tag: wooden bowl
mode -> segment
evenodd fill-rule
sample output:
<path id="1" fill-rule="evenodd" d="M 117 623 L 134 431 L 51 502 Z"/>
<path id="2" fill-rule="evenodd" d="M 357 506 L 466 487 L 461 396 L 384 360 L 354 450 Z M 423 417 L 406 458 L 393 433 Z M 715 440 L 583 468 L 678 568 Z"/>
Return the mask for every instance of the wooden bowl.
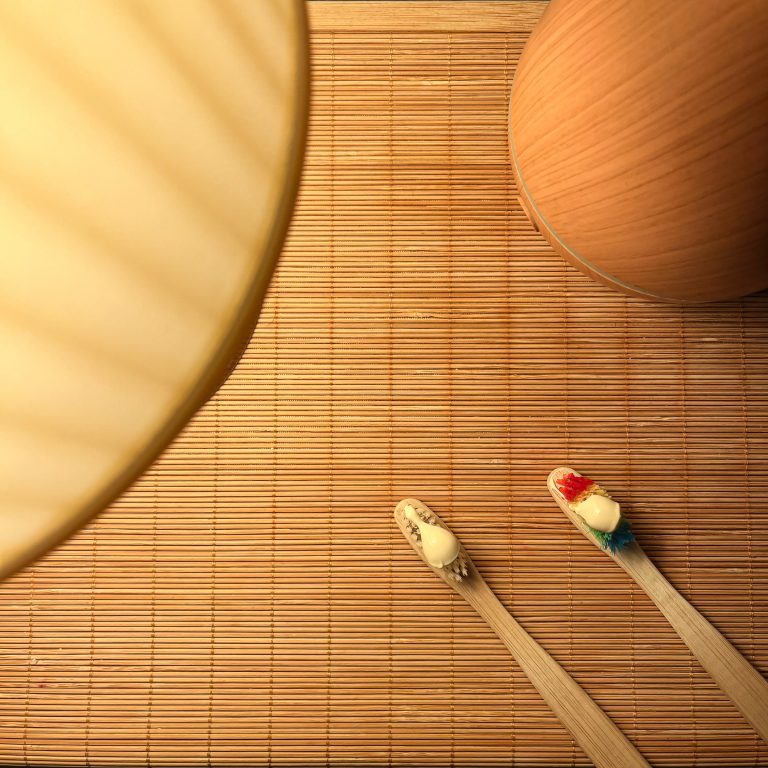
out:
<path id="1" fill-rule="evenodd" d="M 307 32 L 302 1 L 241 2 L 122 2 L 118 0 L 40 0 L 2 4 L 0 46 L 0 357 L 0 576 L 6 575 L 54 545 L 108 505 L 155 459 L 226 375 L 249 338 L 286 231 L 297 188 L 303 152 L 308 96 Z"/>
<path id="2" fill-rule="evenodd" d="M 536 227 L 569 262 L 608 285 L 632 294 L 687 303 L 733 298 L 768 287 L 768 14 L 763 0 L 730 0 L 716 4 L 689 0 L 618 3 L 607 0 L 553 0 L 523 51 L 513 85 L 510 110 L 510 149 L 521 202 Z"/>

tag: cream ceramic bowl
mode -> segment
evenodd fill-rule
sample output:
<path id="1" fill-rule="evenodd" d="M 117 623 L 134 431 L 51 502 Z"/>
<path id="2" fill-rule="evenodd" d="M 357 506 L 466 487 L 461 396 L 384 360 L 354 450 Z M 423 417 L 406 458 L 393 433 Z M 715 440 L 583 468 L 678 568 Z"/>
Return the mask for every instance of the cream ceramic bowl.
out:
<path id="1" fill-rule="evenodd" d="M 287 226 L 300 174 L 308 98 L 307 34 L 303 5 L 299 0 L 160 0 L 29 0 L 0 3 L 0 386 L 0 577 L 11 573 L 66 537 L 115 499 L 160 453 L 223 379 L 252 332 Z"/>

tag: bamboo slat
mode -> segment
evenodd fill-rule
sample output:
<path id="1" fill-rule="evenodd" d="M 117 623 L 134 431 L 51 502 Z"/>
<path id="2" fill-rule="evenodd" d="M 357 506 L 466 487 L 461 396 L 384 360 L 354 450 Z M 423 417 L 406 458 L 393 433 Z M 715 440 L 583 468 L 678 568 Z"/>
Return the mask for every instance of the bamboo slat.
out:
<path id="1" fill-rule="evenodd" d="M 594 698 L 655 766 L 768 764 L 768 750 L 698 665 L 645 595 L 565 519 L 545 488 L 548 470 L 563 463 L 594 475 L 627 505 L 642 545 L 673 584 L 764 673 L 768 673 L 768 295 L 716 306 L 678 308 L 615 295 L 565 265 L 532 229 L 515 201 L 506 148 L 506 102 L 516 61 L 532 24 L 529 3 L 499 2 L 486 30 L 469 5 L 437 2 L 413 7 L 397 6 L 397 28 L 382 22 L 382 2 L 363 25 L 357 3 L 312 5 L 314 85 L 310 142 L 299 205 L 280 267 L 252 342 L 231 378 L 150 471 L 96 522 L 42 561 L 0 586 L 0 762 L 39 765 L 342 765 L 586 765 L 586 761 L 483 621 L 417 561 L 392 521 L 392 508 L 403 496 L 421 497 L 455 530 L 494 591 L 524 626 Z"/>

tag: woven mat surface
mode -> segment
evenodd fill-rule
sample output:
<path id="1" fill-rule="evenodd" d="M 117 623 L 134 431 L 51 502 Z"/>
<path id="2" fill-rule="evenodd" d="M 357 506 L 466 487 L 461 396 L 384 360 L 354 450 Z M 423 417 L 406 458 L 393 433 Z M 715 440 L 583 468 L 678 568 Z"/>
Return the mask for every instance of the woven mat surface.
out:
<path id="1" fill-rule="evenodd" d="M 152 469 L 99 520 L 40 562 L 0 587 L 0 762 L 33 764 L 584 765 L 586 760 L 484 623 L 418 562 L 392 522 L 392 507 L 402 496 L 420 496 L 451 524 L 500 598 L 526 628 L 590 693 L 655 765 L 766 765 L 768 749 L 707 677 L 643 593 L 574 529 L 548 497 L 544 479 L 552 467 L 567 463 L 601 480 L 629 509 L 638 537 L 665 574 L 764 674 L 768 672 L 768 295 L 701 309 L 657 305 L 613 294 L 564 265 L 530 226 L 516 202 L 506 152 L 506 104 L 517 59 L 542 3 L 442 3 L 313 4 L 314 86 L 311 134 L 301 198 L 285 253 L 253 340 L 233 376 Z"/>

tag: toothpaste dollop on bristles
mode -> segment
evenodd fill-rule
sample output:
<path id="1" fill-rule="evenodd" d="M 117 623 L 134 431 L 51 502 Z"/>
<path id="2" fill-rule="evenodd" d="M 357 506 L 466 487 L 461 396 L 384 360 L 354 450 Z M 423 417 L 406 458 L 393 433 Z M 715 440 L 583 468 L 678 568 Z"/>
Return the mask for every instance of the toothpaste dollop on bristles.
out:
<path id="1" fill-rule="evenodd" d="M 440 526 L 434 525 L 424 520 L 412 505 L 406 505 L 404 511 L 404 517 L 416 526 L 419 532 L 422 549 L 425 558 L 430 565 L 435 568 L 443 568 L 454 562 L 459 554 L 459 542 L 452 532 Z"/>

